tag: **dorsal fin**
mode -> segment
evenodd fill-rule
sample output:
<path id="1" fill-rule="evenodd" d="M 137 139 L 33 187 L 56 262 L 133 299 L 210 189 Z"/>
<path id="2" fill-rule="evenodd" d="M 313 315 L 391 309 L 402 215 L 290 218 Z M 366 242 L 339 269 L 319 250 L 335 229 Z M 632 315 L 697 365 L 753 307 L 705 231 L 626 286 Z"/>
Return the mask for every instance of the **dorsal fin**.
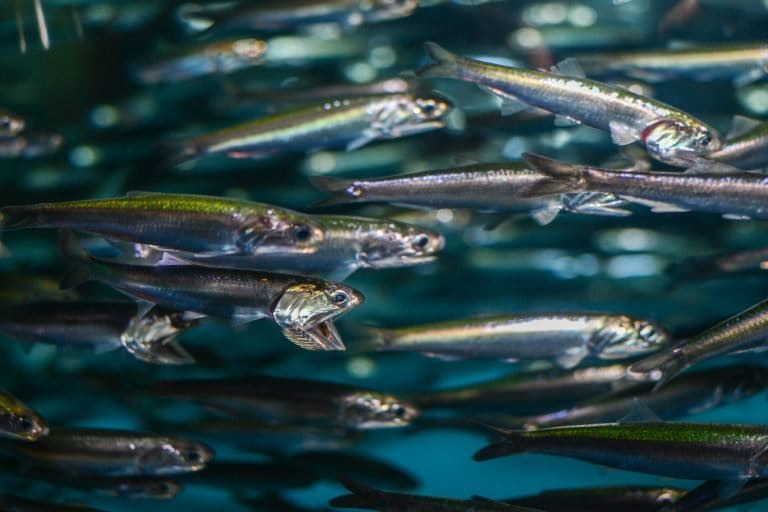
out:
<path id="1" fill-rule="evenodd" d="M 570 77 L 579 78 L 586 78 L 586 74 L 581 66 L 575 58 L 566 58 L 550 68 L 550 72 Z"/>
<path id="2" fill-rule="evenodd" d="M 663 420 L 657 416 L 654 412 L 637 397 L 635 397 L 632 401 L 631 407 L 628 413 L 617 421 L 617 423 L 627 423 L 650 422 L 659 422 Z"/>

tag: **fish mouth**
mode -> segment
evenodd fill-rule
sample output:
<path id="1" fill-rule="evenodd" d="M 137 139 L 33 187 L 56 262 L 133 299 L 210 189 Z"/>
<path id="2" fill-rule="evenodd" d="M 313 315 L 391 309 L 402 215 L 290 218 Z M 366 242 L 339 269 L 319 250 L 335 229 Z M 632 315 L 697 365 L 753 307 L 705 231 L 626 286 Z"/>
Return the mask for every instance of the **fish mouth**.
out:
<path id="1" fill-rule="evenodd" d="M 346 348 L 338 333 L 332 320 L 324 320 L 311 327 L 306 326 L 289 328 L 283 328 L 282 332 L 289 340 L 298 346 L 306 350 L 319 351 L 342 351 Z"/>

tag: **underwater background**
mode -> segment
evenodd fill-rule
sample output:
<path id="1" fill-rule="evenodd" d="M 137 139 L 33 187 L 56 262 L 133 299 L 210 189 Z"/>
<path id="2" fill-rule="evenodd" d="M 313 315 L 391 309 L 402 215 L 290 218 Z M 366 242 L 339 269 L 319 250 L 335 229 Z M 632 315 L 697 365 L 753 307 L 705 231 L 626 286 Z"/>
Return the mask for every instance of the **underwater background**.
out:
<path id="1" fill-rule="evenodd" d="M 415 79 L 414 71 L 427 63 L 422 43 L 432 40 L 456 53 L 517 66 L 546 69 L 572 54 L 662 49 L 674 46 L 768 41 L 768 2 L 761 0 L 700 0 L 689 12 L 673 1 L 423 1 L 408 17 L 343 28 L 330 23 L 265 32 L 241 31 L 237 35 L 267 40 L 269 50 L 257 66 L 165 83 L 143 83 L 138 71 L 169 48 L 185 49 L 208 39 L 188 31 L 177 15 L 182 2 L 149 0 L 42 0 L 51 48 L 42 48 L 33 1 L 9 0 L 0 6 L 0 106 L 23 117 L 27 132 L 49 134 L 48 147 L 0 155 L 0 206 L 121 196 L 132 190 L 213 195 L 250 199 L 303 211 L 397 219 L 434 229 L 446 237 L 446 246 L 432 262 L 407 268 L 362 269 L 343 281 L 363 293 L 366 301 L 337 322 L 347 351 L 305 351 L 287 342 L 270 321 L 233 327 L 223 320 L 206 319 L 180 337 L 196 364 L 169 366 L 145 364 L 122 350 L 103 353 L 21 342 L 3 334 L 0 386 L 23 400 L 54 426 L 115 428 L 176 434 L 208 443 L 219 461 L 254 463 L 239 474 L 208 483 L 178 478 L 184 489 L 171 500 L 131 499 L 37 481 L 35 468 L 0 472 L 1 490 L 40 501 L 83 504 L 105 510 L 332 510 L 327 501 L 345 492 L 336 479 L 340 473 L 378 488 L 464 499 L 474 495 L 500 500 L 550 489 L 643 484 L 691 489 L 697 482 L 629 472 L 558 457 L 522 454 L 481 463 L 471 458 L 494 434 L 489 430 L 415 423 L 407 427 L 364 431 L 323 442 L 296 437 L 288 449 L 266 435 L 209 435 L 183 428 L 199 419 L 221 417 L 194 404 L 153 397 L 151 384 L 162 379 L 218 378 L 259 374 L 337 382 L 403 396 L 480 383 L 507 375 L 549 367 L 544 363 L 438 359 L 420 354 L 366 351 L 363 326 L 403 326 L 489 314 L 582 311 L 621 313 L 653 319 L 682 340 L 766 298 L 766 276 L 762 268 L 716 276 L 693 264 L 693 259 L 768 246 L 764 220 L 727 220 L 714 213 L 657 214 L 637 205 L 626 218 L 564 213 L 545 227 L 524 215 L 514 215 L 489 231 L 497 216 L 450 209 L 428 211 L 373 204 L 309 208 L 325 196 L 311 185 L 307 176 L 371 177 L 449 167 L 458 163 L 518 160 L 526 150 L 568 162 L 603 163 L 617 153 L 609 135 L 585 126 L 554 126 L 550 117 L 501 116 L 496 99 L 470 83 L 436 78 L 420 82 L 453 102 L 459 112 L 445 128 L 394 140 L 381 140 L 352 151 L 333 149 L 281 154 L 258 160 L 215 157 L 179 167 L 169 163 L 166 142 L 271 114 L 289 105 L 278 93 L 396 78 Z M 72 291 L 59 291 L 58 282 L 66 269 L 55 230 L 26 230 L 2 234 L 9 254 L 0 260 L 0 298 L 5 304 L 33 299 L 124 298 L 104 285 L 89 283 Z M 628 78 L 656 98 L 694 115 L 726 134 L 735 114 L 765 119 L 768 114 L 768 85 L 764 80 L 737 86 L 730 81 L 677 78 L 651 82 Z M 680 419 L 704 422 L 766 424 L 767 394 L 758 393 L 750 398 Z M 363 455 L 396 467 L 414 480 L 380 476 L 373 461 L 344 465 L 333 451 Z M 713 360 L 700 366 L 763 362 L 763 354 L 751 353 Z M 310 464 L 287 456 L 311 449 L 323 449 L 325 458 Z M 18 19 L 24 34 L 24 51 L 19 47 Z M 453 411 L 452 415 L 471 419 L 472 411 Z M 294 505 L 271 501 L 276 494 Z M 425 410 L 423 418 L 442 417 Z"/>

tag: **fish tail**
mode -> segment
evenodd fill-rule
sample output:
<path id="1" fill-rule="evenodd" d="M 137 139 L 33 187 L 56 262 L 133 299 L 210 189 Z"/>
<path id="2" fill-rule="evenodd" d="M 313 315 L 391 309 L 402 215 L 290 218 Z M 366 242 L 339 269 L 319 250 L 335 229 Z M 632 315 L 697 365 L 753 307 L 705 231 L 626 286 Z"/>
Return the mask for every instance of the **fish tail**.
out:
<path id="1" fill-rule="evenodd" d="M 65 290 L 71 289 L 91 279 L 91 270 L 88 264 L 91 258 L 87 252 L 79 243 L 73 232 L 69 230 L 61 230 L 59 234 L 60 247 L 63 254 L 70 262 L 69 268 L 63 277 L 60 283 L 60 289 Z"/>
<path id="2" fill-rule="evenodd" d="M 171 169 L 176 168 L 193 161 L 198 158 L 202 152 L 202 148 L 194 140 L 188 139 L 171 139 L 160 143 L 162 149 L 166 156 L 163 166 Z"/>
<path id="3" fill-rule="evenodd" d="M 473 456 L 473 460 L 478 461 L 483 461 L 501 457 L 525 452 L 526 450 L 522 442 L 523 436 L 512 432 L 505 434 L 505 440 L 490 444 L 476 452 Z"/>
<path id="4" fill-rule="evenodd" d="M 328 176 L 314 175 L 309 177 L 310 183 L 319 190 L 328 193 L 330 196 L 311 205 L 312 208 L 316 208 L 358 201 L 359 195 L 354 186 L 354 181 L 336 177 Z"/>
<path id="5" fill-rule="evenodd" d="M 427 54 L 432 63 L 425 67 L 418 70 L 417 75 L 423 77 L 455 77 L 458 73 L 458 67 L 459 57 L 436 43 L 432 42 L 426 42 L 424 46 Z"/>
<path id="6" fill-rule="evenodd" d="M 549 178 L 543 182 L 530 188 L 525 194 L 531 196 L 537 196 L 589 191 L 587 184 L 583 165 L 571 164 L 562 162 L 539 155 L 531 153 L 524 153 L 522 158 L 537 171 L 543 174 Z"/>
<path id="7" fill-rule="evenodd" d="M 343 475 L 339 475 L 337 479 L 351 494 L 345 495 L 332 499 L 329 503 L 332 507 L 347 508 L 368 508 L 372 499 L 376 498 L 382 492 L 359 483 Z"/>
<path id="8" fill-rule="evenodd" d="M 374 351 L 387 350 L 392 343 L 393 337 L 387 330 L 376 326 L 367 325 L 358 327 L 359 335 L 364 341 L 356 346 L 356 351 Z"/>
<path id="9" fill-rule="evenodd" d="M 649 356 L 631 365 L 627 370 L 627 378 L 634 381 L 657 382 L 655 389 L 657 389 L 687 368 L 689 364 L 684 352 L 680 347 Z"/>
<path id="10" fill-rule="evenodd" d="M 39 212 L 26 206 L 9 206 L 0 209 L 0 231 L 9 231 L 40 226 L 44 221 Z"/>

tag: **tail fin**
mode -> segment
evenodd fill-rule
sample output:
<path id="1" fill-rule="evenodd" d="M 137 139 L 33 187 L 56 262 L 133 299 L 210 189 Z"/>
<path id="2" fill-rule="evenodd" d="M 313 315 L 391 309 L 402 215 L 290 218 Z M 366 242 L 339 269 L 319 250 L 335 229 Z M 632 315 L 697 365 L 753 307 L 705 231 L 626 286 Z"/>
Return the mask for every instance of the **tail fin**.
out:
<path id="1" fill-rule="evenodd" d="M 70 260 L 70 266 L 60 282 L 60 289 L 67 290 L 75 287 L 91 279 L 91 272 L 88 263 L 91 258 L 85 249 L 81 247 L 73 232 L 68 230 L 61 230 L 59 236 L 61 250 L 65 257 Z"/>
<path id="2" fill-rule="evenodd" d="M 164 154 L 164 158 L 162 157 L 161 166 L 166 169 L 172 169 L 180 167 L 186 164 L 190 164 L 202 154 L 203 150 L 192 138 L 170 138 L 159 142 L 159 150 Z"/>
<path id="3" fill-rule="evenodd" d="M 356 343 L 353 348 L 353 352 L 366 352 L 387 350 L 392 341 L 392 337 L 386 329 L 370 325 L 362 325 L 355 328 L 355 332 L 356 337 L 361 338 L 363 341 Z"/>
<path id="4" fill-rule="evenodd" d="M 656 381 L 657 383 L 654 389 L 658 389 L 663 385 L 683 371 L 690 365 L 682 349 L 678 347 L 671 350 L 658 353 L 645 358 L 631 365 L 627 370 L 627 378 L 636 381 Z"/>
<path id="5" fill-rule="evenodd" d="M 423 77 L 454 77 L 457 73 L 457 66 L 459 57 L 436 43 L 432 42 L 425 42 L 425 50 L 427 55 L 432 62 L 431 64 L 417 71 L 417 75 Z"/>
<path id="6" fill-rule="evenodd" d="M 6 231 L 17 230 L 26 228 L 35 227 L 41 224 L 40 216 L 31 208 L 27 206 L 10 206 L 0 209 L 0 231 Z"/>
<path id="7" fill-rule="evenodd" d="M 336 477 L 339 481 L 351 494 L 340 496 L 331 500 L 328 504 L 334 507 L 345 508 L 360 508 L 364 509 L 371 508 L 371 500 L 382 492 L 354 481 L 344 476 L 340 476 Z"/>
<path id="8" fill-rule="evenodd" d="M 488 427 L 502 435 L 502 440 L 489 445 L 476 452 L 473 456 L 473 460 L 482 461 L 513 454 L 522 453 L 526 451 L 523 443 L 525 431 L 512 430 L 486 425 Z"/>
<path id="9" fill-rule="evenodd" d="M 316 208 L 359 201 L 359 192 L 354 186 L 354 181 L 330 176 L 313 175 L 308 178 L 311 184 L 319 190 L 330 194 L 328 198 L 324 199 L 313 204 L 312 207 Z"/>

